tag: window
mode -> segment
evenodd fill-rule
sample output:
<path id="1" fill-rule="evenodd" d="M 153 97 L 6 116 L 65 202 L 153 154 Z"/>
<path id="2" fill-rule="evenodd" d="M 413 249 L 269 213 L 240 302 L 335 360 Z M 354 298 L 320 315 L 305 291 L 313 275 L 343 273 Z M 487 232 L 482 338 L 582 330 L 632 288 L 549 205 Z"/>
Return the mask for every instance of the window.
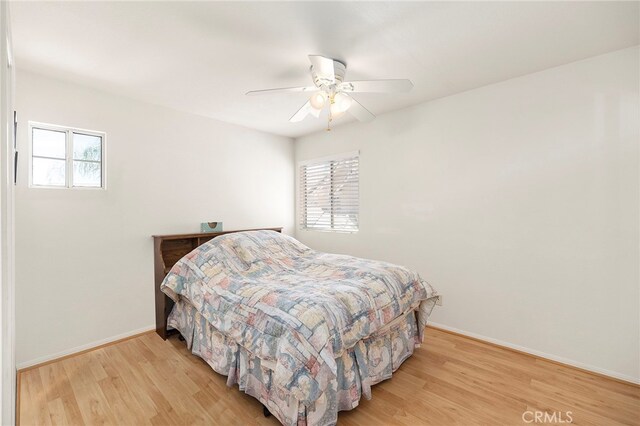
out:
<path id="1" fill-rule="evenodd" d="M 30 186 L 37 187 L 84 188 L 104 188 L 104 151 L 105 133 L 34 123 L 30 123 L 31 147 L 31 157 Z"/>
<path id="2" fill-rule="evenodd" d="M 300 222 L 302 229 L 312 230 L 346 232 L 356 232 L 358 228 L 359 202 L 359 156 L 357 152 L 301 163 L 300 168 L 300 209 L 301 215 Z"/>

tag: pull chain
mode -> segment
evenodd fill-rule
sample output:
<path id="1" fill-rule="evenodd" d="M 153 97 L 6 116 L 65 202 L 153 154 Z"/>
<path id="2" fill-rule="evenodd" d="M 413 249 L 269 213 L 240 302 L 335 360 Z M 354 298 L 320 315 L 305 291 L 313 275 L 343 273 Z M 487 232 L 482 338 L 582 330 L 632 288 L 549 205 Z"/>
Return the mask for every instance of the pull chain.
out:
<path id="1" fill-rule="evenodd" d="M 331 107 L 334 103 L 334 97 L 332 94 L 329 99 L 330 99 L 330 105 L 328 117 L 327 129 L 326 130 L 327 132 L 331 131 L 331 123 L 333 118 L 332 116 Z"/>

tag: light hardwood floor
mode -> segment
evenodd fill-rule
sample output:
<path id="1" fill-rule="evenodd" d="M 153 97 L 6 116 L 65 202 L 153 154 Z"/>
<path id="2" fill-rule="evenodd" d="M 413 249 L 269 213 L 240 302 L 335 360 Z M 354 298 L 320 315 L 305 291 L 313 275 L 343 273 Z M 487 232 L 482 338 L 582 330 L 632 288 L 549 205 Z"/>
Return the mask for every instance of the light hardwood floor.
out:
<path id="1" fill-rule="evenodd" d="M 640 424 L 640 388 L 431 328 L 426 333 L 425 344 L 388 380 L 373 387 L 373 400 L 362 400 L 357 409 L 339 414 L 339 425 L 422 425 L 525 424 L 522 419 L 523 412 L 530 411 L 524 418 L 529 421 L 537 410 L 556 414 L 555 420 L 569 421 L 569 411 L 574 424 L 597 425 Z M 190 354 L 176 337 L 163 341 L 154 332 L 32 369 L 20 373 L 20 396 L 19 419 L 21 425 L 84 424 L 140 425 L 144 424 L 279 425 L 273 417 L 264 419 L 259 401 L 239 391 L 237 387 L 227 388 L 225 377 L 217 374 L 199 358 Z"/>

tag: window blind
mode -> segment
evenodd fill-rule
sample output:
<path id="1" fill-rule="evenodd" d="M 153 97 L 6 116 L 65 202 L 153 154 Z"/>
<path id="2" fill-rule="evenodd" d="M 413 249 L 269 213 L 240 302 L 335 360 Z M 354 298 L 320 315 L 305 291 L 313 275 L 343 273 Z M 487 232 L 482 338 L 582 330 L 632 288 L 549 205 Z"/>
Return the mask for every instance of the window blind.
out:
<path id="1" fill-rule="evenodd" d="M 300 221 L 302 229 L 345 232 L 354 232 L 358 230 L 359 199 L 359 159 L 357 154 L 347 155 L 304 164 L 300 166 L 300 207 L 301 217 Z"/>

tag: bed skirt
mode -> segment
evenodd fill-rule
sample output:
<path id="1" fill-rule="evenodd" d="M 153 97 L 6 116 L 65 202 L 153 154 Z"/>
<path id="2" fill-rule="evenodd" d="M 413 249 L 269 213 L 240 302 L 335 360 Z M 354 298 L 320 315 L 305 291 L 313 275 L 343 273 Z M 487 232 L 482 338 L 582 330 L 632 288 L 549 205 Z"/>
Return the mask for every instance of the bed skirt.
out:
<path id="1" fill-rule="evenodd" d="M 289 392 L 273 384 L 272 377 L 273 366 L 255 356 L 249 351 L 217 331 L 192 305 L 182 299 L 177 302 L 168 319 L 168 325 L 176 329 L 184 336 L 188 348 L 196 355 L 202 358 L 218 373 L 228 377 L 227 386 L 238 384 L 241 390 L 259 400 L 285 426 L 323 426 L 336 424 L 338 412 L 355 408 L 361 397 L 371 399 L 371 386 L 391 377 L 393 372 L 420 346 L 421 334 L 416 319 L 417 311 L 411 311 L 393 321 L 379 332 L 363 340 L 337 358 L 337 378 L 331 381 L 321 397 L 310 406 L 306 406 L 291 396 Z"/>

